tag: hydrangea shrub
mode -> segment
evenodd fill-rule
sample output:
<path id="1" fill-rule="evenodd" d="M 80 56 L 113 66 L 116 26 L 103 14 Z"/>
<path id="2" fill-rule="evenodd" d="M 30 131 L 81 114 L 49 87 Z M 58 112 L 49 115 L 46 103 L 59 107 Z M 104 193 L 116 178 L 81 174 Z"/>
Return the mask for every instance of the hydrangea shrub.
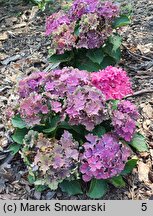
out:
<path id="1" fill-rule="evenodd" d="M 124 99 L 126 95 L 132 92 L 130 81 L 125 71 L 119 68 L 109 67 L 96 73 L 88 73 L 84 70 L 75 69 L 71 67 L 64 67 L 66 68 L 51 71 L 47 73 L 41 72 L 31 74 L 20 81 L 18 89 L 19 96 L 18 105 L 11 110 L 12 118 L 12 123 L 15 128 L 15 131 L 12 137 L 16 144 L 13 144 L 12 149 L 17 147 L 28 169 L 30 182 L 37 186 L 48 187 L 52 189 L 62 188 L 62 190 L 67 191 L 67 185 L 71 184 L 71 191 L 68 190 L 69 194 L 88 192 L 84 190 L 89 187 L 88 196 L 98 198 L 98 195 L 93 195 L 96 190 L 104 187 L 106 189 L 108 183 L 113 183 L 114 179 L 122 179 L 123 183 L 122 175 L 130 172 L 136 163 L 136 160 L 132 158 L 134 148 L 138 150 L 139 146 L 140 137 L 136 132 L 136 122 L 138 118 L 138 111 L 134 104 Z M 144 142 L 141 146 L 141 151 L 147 148 Z M 101 192 L 99 198 L 103 195 Z M 83 187 L 84 183 L 87 186 Z"/>
<path id="2" fill-rule="evenodd" d="M 109 1 L 93 0 L 75 0 L 71 5 L 68 11 L 60 11 L 51 15 L 46 21 L 46 30 L 45 34 L 49 37 L 51 41 L 50 50 L 50 62 L 64 62 L 60 65 L 74 66 L 73 67 L 83 70 L 94 71 L 104 68 L 109 65 L 114 65 L 120 60 L 121 52 L 120 53 L 121 38 L 118 33 L 116 29 L 131 22 L 127 16 L 128 22 L 125 23 L 125 17 L 123 19 L 119 5 L 116 4 Z"/>

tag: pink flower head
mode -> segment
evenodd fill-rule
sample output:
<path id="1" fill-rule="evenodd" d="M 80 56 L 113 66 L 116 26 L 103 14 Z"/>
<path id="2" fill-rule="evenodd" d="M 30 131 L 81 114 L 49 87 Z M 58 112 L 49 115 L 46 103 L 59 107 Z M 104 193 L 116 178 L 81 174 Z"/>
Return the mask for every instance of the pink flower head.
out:
<path id="1" fill-rule="evenodd" d="M 127 95 L 133 92 L 131 86 L 131 84 L 126 72 L 120 68 L 112 67 L 113 66 L 108 66 L 108 67 L 98 72 L 93 73 L 91 74 L 92 78 L 92 82 L 94 86 L 95 86 L 102 91 L 102 92 L 106 97 L 107 100 L 112 99 L 121 99 L 125 97 Z"/>

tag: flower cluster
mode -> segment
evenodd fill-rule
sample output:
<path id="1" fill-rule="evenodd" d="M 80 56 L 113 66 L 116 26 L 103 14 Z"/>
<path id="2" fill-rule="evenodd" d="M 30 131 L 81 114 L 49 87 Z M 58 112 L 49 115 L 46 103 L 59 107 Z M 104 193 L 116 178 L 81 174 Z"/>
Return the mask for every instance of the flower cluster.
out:
<path id="1" fill-rule="evenodd" d="M 48 106 L 46 104 L 46 99 L 44 98 L 39 94 L 35 93 L 31 93 L 28 97 L 23 100 L 21 100 L 20 105 L 20 113 L 22 117 L 22 118 L 26 120 L 26 122 L 29 126 L 38 125 L 40 124 L 42 114 L 47 114 L 49 111 Z"/>
<path id="2" fill-rule="evenodd" d="M 104 134 L 102 138 L 100 138 L 96 136 L 91 135 L 91 134 L 86 136 L 87 141 L 83 146 L 85 150 L 83 154 L 82 153 L 80 171 L 83 175 L 83 180 L 87 182 L 91 180 L 92 178 L 101 179 L 107 179 L 117 175 L 123 171 L 126 162 L 131 154 L 131 150 L 126 146 L 121 143 L 115 135 L 111 133 L 106 133 L 108 134 Z"/>
<path id="3" fill-rule="evenodd" d="M 75 0 L 69 10 L 67 14 L 61 11 L 52 15 L 47 19 L 46 24 L 46 35 L 51 37 L 51 47 L 52 53 L 62 54 L 66 51 L 75 48 L 85 48 L 89 49 L 98 48 L 102 46 L 106 40 L 112 33 L 112 29 L 111 25 L 114 18 L 118 16 L 119 12 L 119 8 L 114 4 L 110 2 L 102 2 L 99 0 Z"/>
<path id="4" fill-rule="evenodd" d="M 101 123 L 105 119 L 107 115 L 105 104 L 105 96 L 101 92 L 101 91 L 92 86 L 90 76 L 86 71 L 79 71 L 78 69 L 68 68 L 63 68 L 65 69 L 52 71 L 48 73 L 44 74 L 45 73 L 32 74 L 27 78 L 21 81 L 19 85 L 20 103 L 20 113 L 22 118 L 26 121 L 28 125 L 33 126 L 31 125 L 39 124 L 45 115 L 50 115 L 51 112 L 60 113 L 62 119 L 66 118 L 66 115 L 69 119 L 69 123 L 73 125 L 81 124 L 85 126 L 87 130 L 92 130 L 96 125 Z"/>
<path id="5" fill-rule="evenodd" d="M 139 116 L 136 106 L 129 101 L 120 101 L 118 105 L 117 110 L 113 111 L 112 123 L 114 127 L 116 134 L 121 137 L 127 141 L 131 141 L 132 138 L 136 130 L 136 120 L 137 120 Z"/>
<path id="6" fill-rule="evenodd" d="M 126 73 L 125 71 L 120 68 L 112 67 L 113 66 L 108 66 L 108 67 L 96 73 L 92 73 L 92 82 L 94 86 L 95 86 L 102 91 L 102 92 L 106 97 L 107 100 L 112 99 L 121 99 L 125 96 L 131 93 L 132 93 L 131 82 L 130 84 L 129 78 Z"/>
<path id="7" fill-rule="evenodd" d="M 104 97 L 98 89 L 89 86 L 85 86 L 77 89 L 73 94 L 68 97 L 68 109 L 67 107 L 66 112 L 68 115 L 70 120 L 70 124 L 74 125 L 81 124 L 85 126 L 87 130 L 92 131 L 96 125 L 100 124 L 103 121 L 107 118 L 107 111 L 105 105 L 105 99 Z"/>
<path id="8" fill-rule="evenodd" d="M 56 189 L 59 183 L 61 183 L 64 179 L 69 178 L 74 175 L 77 175 L 78 169 L 79 158 L 78 143 L 74 140 L 72 136 L 69 132 L 65 131 L 59 140 L 51 139 L 45 137 L 42 133 L 38 133 L 34 131 L 29 131 L 29 133 L 25 136 L 24 141 L 24 146 L 21 152 L 22 157 L 29 167 L 29 171 L 33 172 L 36 177 L 37 185 L 41 184 L 49 186 L 52 189 Z"/>

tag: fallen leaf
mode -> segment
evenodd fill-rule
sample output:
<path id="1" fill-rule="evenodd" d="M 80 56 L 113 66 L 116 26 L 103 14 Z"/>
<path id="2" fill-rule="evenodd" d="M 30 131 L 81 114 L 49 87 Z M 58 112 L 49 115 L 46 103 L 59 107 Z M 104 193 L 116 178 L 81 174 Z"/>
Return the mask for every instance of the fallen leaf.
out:
<path id="1" fill-rule="evenodd" d="M 148 182 L 149 181 L 148 174 L 150 170 L 150 166 L 149 168 L 148 164 L 146 164 L 141 161 L 138 163 L 138 172 L 139 180 L 141 181 Z"/>
<path id="2" fill-rule="evenodd" d="M 4 32 L 0 34 L 0 40 L 2 41 L 8 39 L 8 36 L 6 32 Z"/>
<path id="3" fill-rule="evenodd" d="M 143 111 L 146 116 L 146 117 L 151 118 L 153 118 L 153 109 L 151 105 L 149 104 L 148 104 L 143 107 Z"/>

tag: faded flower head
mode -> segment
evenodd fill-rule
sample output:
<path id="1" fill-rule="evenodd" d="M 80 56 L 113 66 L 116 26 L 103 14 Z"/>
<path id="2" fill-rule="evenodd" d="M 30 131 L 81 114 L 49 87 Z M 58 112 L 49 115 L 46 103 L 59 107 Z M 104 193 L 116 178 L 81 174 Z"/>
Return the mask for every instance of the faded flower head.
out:
<path id="1" fill-rule="evenodd" d="M 114 134 L 110 133 L 106 133 L 108 134 L 104 134 L 102 138 L 100 138 L 96 136 L 91 135 L 91 134 L 86 136 L 87 142 L 83 145 L 84 149 L 84 153 L 82 154 L 81 161 L 80 171 L 83 175 L 83 180 L 86 182 L 90 181 L 92 178 L 99 179 L 107 179 L 117 175 L 121 173 L 124 169 L 125 163 L 127 162 L 128 158 L 131 154 L 131 150 L 125 145 L 121 143 L 117 137 Z"/>
<path id="2" fill-rule="evenodd" d="M 139 116 L 138 111 L 135 105 L 133 104 L 129 101 L 122 101 L 118 103 L 118 109 L 113 111 L 112 123 L 114 127 L 116 134 L 121 137 L 127 141 L 131 141 L 132 138 L 136 130 L 136 122 Z"/>
<path id="3" fill-rule="evenodd" d="M 94 86 L 95 86 L 102 91 L 102 92 L 106 97 L 107 100 L 112 99 L 121 99 L 125 97 L 127 95 L 133 92 L 131 86 L 131 84 L 126 72 L 120 68 L 112 67 L 113 66 L 108 66 L 108 67 L 98 72 L 92 73 L 92 82 Z"/>
<path id="4" fill-rule="evenodd" d="M 29 170 L 33 172 L 36 177 L 36 181 L 48 186 L 52 189 L 56 189 L 59 183 L 63 181 L 64 179 L 69 178 L 73 175 L 73 174 L 78 172 L 79 154 L 78 147 L 78 143 L 74 140 L 72 136 L 69 132 L 65 131 L 64 132 L 60 140 L 46 138 L 43 134 L 39 133 L 39 134 L 34 131 L 29 131 L 29 133 L 25 136 L 23 149 L 21 152 L 21 154 L 25 162 L 29 161 L 30 163 L 28 164 Z M 33 143 L 30 146 L 29 143 Z"/>

